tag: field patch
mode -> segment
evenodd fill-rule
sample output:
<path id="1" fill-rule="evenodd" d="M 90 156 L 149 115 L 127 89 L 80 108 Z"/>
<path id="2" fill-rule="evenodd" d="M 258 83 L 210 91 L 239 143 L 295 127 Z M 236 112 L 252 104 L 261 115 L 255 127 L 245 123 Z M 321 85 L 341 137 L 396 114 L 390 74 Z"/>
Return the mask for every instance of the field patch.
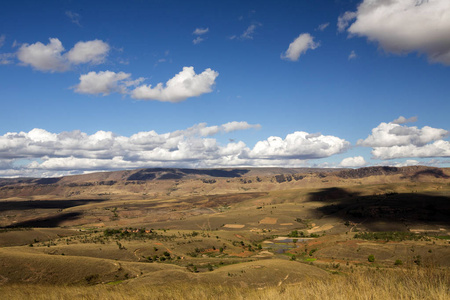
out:
<path id="1" fill-rule="evenodd" d="M 267 217 L 259 221 L 260 224 L 270 225 L 274 225 L 276 224 L 278 219 L 277 218 Z"/>
<path id="2" fill-rule="evenodd" d="M 245 227 L 245 225 L 241 224 L 226 224 L 222 227 L 236 229 L 240 229 Z"/>

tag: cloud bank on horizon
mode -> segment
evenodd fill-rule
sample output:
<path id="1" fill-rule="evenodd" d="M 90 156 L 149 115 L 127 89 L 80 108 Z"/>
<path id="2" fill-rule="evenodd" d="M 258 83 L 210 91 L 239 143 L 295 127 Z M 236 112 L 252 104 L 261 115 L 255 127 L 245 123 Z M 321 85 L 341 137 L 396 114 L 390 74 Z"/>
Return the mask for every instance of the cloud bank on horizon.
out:
<path id="1" fill-rule="evenodd" d="M 309 162 L 347 152 L 351 147 L 350 142 L 335 136 L 315 134 L 299 131 L 291 133 L 284 138 L 273 136 L 257 142 L 252 149 L 242 141 L 230 142 L 225 145 L 220 144 L 213 136 L 242 130 L 261 129 L 261 125 L 235 121 L 210 127 L 204 122 L 186 129 L 160 134 L 154 131 L 139 132 L 129 137 L 116 135 L 112 132 L 100 131 L 90 135 L 78 130 L 70 132 L 52 133 L 42 129 L 36 128 L 28 132 L 9 132 L 0 137 L 0 176 L 29 176 L 38 174 L 49 176 L 96 171 L 116 170 L 145 167 L 184 167 L 195 168 L 267 166 L 276 167 L 299 167 L 312 166 Z M 418 160 L 409 160 L 403 163 L 385 161 L 398 158 L 450 157 L 450 143 L 442 139 L 449 135 L 448 131 L 427 126 L 421 128 L 404 126 L 397 124 L 398 120 L 407 120 L 403 116 L 391 122 L 378 125 L 366 139 L 359 140 L 355 146 L 370 147 L 375 158 L 385 160 L 382 164 L 399 165 L 418 164 Z M 345 157 L 340 163 L 330 167 L 362 167 L 368 165 L 363 156 Z M 27 164 L 14 164 L 22 160 L 32 160 Z"/>

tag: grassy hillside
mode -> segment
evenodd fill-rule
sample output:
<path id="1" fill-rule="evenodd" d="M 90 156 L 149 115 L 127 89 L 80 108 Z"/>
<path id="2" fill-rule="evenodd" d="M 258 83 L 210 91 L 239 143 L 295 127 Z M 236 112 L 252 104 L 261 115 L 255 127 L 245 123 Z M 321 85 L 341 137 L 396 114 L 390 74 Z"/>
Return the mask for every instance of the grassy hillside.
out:
<path id="1" fill-rule="evenodd" d="M 149 169 L 93 174 L 55 179 L 17 179 L 0 181 L 0 294 L 8 299 L 27 298 L 43 299 L 56 298 L 114 299 L 169 298 L 212 298 L 220 294 L 225 299 L 303 299 L 363 299 L 373 295 L 373 299 L 445 299 L 449 294 L 450 246 L 450 183 L 449 170 L 423 167 L 395 168 L 376 167 L 353 170 L 257 169 L 196 170 L 182 169 Z M 190 289 L 187 282 L 196 286 Z"/>

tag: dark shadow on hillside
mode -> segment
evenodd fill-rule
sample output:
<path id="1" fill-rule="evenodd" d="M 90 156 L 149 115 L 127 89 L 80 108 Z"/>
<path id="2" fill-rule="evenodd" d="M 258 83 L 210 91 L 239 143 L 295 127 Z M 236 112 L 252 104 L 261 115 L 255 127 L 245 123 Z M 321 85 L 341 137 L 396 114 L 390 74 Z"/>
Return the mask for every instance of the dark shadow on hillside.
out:
<path id="1" fill-rule="evenodd" d="M 98 203 L 106 200 L 84 199 L 79 200 L 51 200 L 17 201 L 0 201 L 0 212 L 6 211 L 17 210 L 23 210 L 44 209 L 64 209 L 77 206 L 85 205 L 91 203 Z"/>
<path id="2" fill-rule="evenodd" d="M 369 230 L 375 231 L 406 230 L 411 226 L 418 225 L 433 225 L 450 226 L 450 197 L 438 196 L 416 193 L 406 193 L 402 194 L 390 193 L 380 195 L 364 196 L 349 192 L 344 189 L 338 188 L 325 189 L 310 194 L 309 201 L 321 202 L 325 205 L 316 209 L 327 216 L 331 216 L 340 218 L 344 221 L 349 221 L 355 223 L 360 223 Z"/>
<path id="3" fill-rule="evenodd" d="M 428 170 L 424 170 L 416 172 L 411 178 L 413 179 L 417 179 L 420 176 L 432 176 L 436 178 L 442 178 L 446 179 L 450 178 L 450 176 L 446 175 L 441 169 L 426 169 Z"/>
<path id="4" fill-rule="evenodd" d="M 13 224 L 8 226 L 2 227 L 3 228 L 25 228 L 29 227 L 34 228 L 42 228 L 59 227 L 60 224 L 65 221 L 78 219 L 81 215 L 81 213 L 77 212 L 72 212 L 74 213 L 70 213 L 58 214 L 58 215 L 46 218 L 38 218 Z"/>
<path id="5" fill-rule="evenodd" d="M 230 170 L 214 169 L 182 169 L 160 168 L 153 168 L 151 169 L 144 169 L 137 172 L 129 176 L 126 180 L 151 180 L 158 179 L 162 180 L 169 179 L 181 179 L 188 175 L 205 175 L 214 177 L 231 178 L 240 177 L 249 172 L 251 170 L 243 169 L 234 169 Z"/>
<path id="6" fill-rule="evenodd" d="M 309 201 L 315 201 L 319 202 L 328 201 L 345 198 L 349 198 L 358 196 L 360 194 L 353 192 L 353 193 L 341 188 L 333 187 L 331 188 L 323 189 L 317 192 L 310 193 L 309 196 Z"/>

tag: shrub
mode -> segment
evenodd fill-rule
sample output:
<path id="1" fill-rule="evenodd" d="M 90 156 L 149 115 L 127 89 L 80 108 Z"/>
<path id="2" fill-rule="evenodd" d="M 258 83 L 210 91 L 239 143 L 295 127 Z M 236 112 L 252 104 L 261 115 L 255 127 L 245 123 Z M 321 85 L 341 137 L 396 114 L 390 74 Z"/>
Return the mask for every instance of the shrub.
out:
<path id="1" fill-rule="evenodd" d="M 368 258 L 369 263 L 370 262 L 374 262 L 375 260 L 375 259 L 374 255 L 369 255 Z"/>
<path id="2" fill-rule="evenodd" d="M 398 266 L 396 265 L 402 265 L 403 264 L 402 260 L 398 259 L 394 262 L 394 265 Z"/>

